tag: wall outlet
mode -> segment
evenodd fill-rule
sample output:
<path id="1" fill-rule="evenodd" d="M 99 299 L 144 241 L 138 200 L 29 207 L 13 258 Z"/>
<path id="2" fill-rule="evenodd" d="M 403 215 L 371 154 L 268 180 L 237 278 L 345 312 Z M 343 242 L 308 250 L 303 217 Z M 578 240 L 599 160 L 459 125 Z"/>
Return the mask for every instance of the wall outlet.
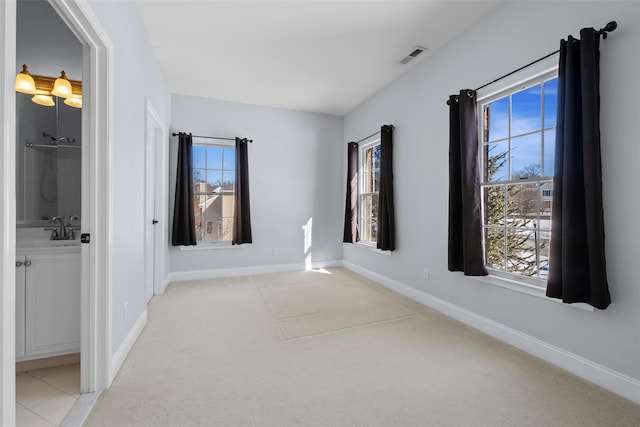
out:
<path id="1" fill-rule="evenodd" d="M 424 280 L 428 280 L 429 278 L 429 270 L 426 268 L 423 269 L 423 273 L 422 275 Z"/>
<path id="2" fill-rule="evenodd" d="M 278 256 L 278 248 L 273 248 L 272 251 L 272 256 Z"/>
<path id="3" fill-rule="evenodd" d="M 123 303 L 123 310 L 122 314 L 123 316 L 123 320 L 127 320 L 128 314 L 128 301 Z"/>

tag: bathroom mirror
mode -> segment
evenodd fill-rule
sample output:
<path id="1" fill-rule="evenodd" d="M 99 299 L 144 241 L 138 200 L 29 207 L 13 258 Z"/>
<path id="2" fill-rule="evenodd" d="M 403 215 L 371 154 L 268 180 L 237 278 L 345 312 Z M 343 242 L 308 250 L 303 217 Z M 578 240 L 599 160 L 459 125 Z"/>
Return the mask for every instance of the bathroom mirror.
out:
<path id="1" fill-rule="evenodd" d="M 31 101 L 33 96 L 16 92 L 16 138 L 16 200 L 17 204 L 16 217 L 18 225 L 49 224 L 54 216 L 69 217 L 73 215 L 80 215 L 81 199 L 81 110 L 64 104 L 64 99 L 54 98 L 55 106 L 42 106 Z"/>

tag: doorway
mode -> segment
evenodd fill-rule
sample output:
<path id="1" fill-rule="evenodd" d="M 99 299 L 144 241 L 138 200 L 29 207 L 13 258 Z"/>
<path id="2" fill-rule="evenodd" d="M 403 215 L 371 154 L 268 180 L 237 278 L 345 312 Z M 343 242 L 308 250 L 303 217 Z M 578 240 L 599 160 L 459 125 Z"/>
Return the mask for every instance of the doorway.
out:
<path id="1" fill-rule="evenodd" d="M 85 235 L 88 243 L 81 245 L 81 382 L 80 389 L 83 394 L 108 388 L 110 377 L 111 338 L 109 317 L 111 280 L 110 276 L 111 254 L 109 247 L 111 220 L 109 215 L 111 167 L 109 133 L 110 94 L 108 90 L 112 74 L 110 70 L 111 44 L 95 18 L 91 9 L 85 2 L 50 0 L 50 4 L 82 44 L 83 105 L 82 114 L 82 140 L 88 142 L 82 151 L 82 228 L 79 232 Z M 0 202 L 0 236 L 3 242 L 0 252 L 0 273 L 2 277 L 2 287 L 0 295 L 0 345 L 2 360 L 0 367 L 0 425 L 15 425 L 15 283 L 16 227 L 15 122 L 15 90 L 13 83 L 17 69 L 15 61 L 16 33 L 16 1 L 0 1 L 0 62 L 4 65 L 0 70 L 0 93 L 3 105 L 0 111 L 0 132 L 3 142 L 0 152 L 0 171 L 3 196 Z"/>
<path id="2" fill-rule="evenodd" d="M 159 115 L 148 100 L 146 110 L 145 143 L 145 252 L 144 258 L 145 266 L 145 301 L 148 305 L 153 295 L 160 295 L 165 291 L 161 278 L 165 276 L 162 270 L 164 263 L 164 243 L 163 234 L 165 218 L 164 211 L 165 202 L 163 188 L 165 188 L 163 181 L 166 174 L 163 173 L 165 159 L 163 147 L 163 139 L 166 134 Z"/>

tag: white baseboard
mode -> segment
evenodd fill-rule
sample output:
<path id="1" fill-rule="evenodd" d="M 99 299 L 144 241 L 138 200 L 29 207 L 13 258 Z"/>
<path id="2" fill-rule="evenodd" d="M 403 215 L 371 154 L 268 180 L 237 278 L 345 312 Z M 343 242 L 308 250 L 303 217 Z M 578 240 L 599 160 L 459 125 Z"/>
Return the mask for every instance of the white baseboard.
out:
<path id="1" fill-rule="evenodd" d="M 107 388 L 110 386 L 132 348 L 145 327 L 147 320 L 147 310 L 145 309 L 144 311 L 136 321 L 134 325 L 118 349 L 112 357 L 109 371 Z"/>
<path id="2" fill-rule="evenodd" d="M 341 260 L 327 260 L 329 261 L 324 261 L 312 262 L 312 268 L 315 269 L 332 268 L 343 267 L 343 261 Z"/>
<path id="3" fill-rule="evenodd" d="M 230 268 L 226 268 L 206 270 L 180 271 L 170 273 L 167 281 L 167 285 L 171 282 L 220 278 L 228 277 L 253 275 L 294 271 L 302 271 L 306 269 L 304 262 L 294 264 L 283 264 Z M 313 262 L 311 267 L 315 269 L 319 268 L 342 267 L 342 260 L 334 260 L 332 261 L 327 261 Z"/>
<path id="4" fill-rule="evenodd" d="M 498 339 L 600 386 L 636 403 L 640 404 L 640 381 L 543 341 L 448 302 L 394 280 L 358 266 L 344 260 L 344 267 L 399 293 Z"/>

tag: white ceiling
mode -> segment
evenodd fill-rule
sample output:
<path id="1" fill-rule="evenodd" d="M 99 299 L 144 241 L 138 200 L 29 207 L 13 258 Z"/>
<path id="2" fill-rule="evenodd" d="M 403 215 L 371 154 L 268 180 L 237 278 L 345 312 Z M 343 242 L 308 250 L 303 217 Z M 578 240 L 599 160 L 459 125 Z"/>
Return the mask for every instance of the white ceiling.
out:
<path id="1" fill-rule="evenodd" d="M 239 0 L 231 1 L 139 0 L 138 4 L 152 44 L 161 64 L 171 92 L 274 107 L 339 115 L 344 115 L 481 19 L 504 0 L 433 0 L 411 1 L 395 0 L 377 1 Z M 418 45 L 428 48 L 419 58 L 404 66 L 398 62 Z"/>

